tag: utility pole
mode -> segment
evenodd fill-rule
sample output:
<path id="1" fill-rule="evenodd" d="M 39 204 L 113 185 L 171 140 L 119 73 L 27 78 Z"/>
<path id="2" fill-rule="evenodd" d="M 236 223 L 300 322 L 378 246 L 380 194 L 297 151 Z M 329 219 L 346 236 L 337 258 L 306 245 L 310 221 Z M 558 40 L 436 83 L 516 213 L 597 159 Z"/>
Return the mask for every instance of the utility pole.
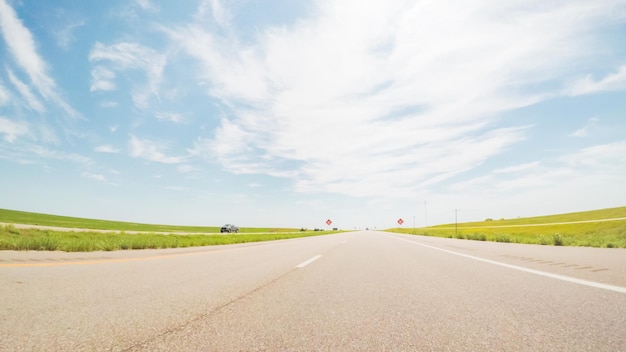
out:
<path id="1" fill-rule="evenodd" d="M 454 210 L 455 212 L 455 237 L 458 237 L 458 211 L 460 210 L 456 209 Z"/>

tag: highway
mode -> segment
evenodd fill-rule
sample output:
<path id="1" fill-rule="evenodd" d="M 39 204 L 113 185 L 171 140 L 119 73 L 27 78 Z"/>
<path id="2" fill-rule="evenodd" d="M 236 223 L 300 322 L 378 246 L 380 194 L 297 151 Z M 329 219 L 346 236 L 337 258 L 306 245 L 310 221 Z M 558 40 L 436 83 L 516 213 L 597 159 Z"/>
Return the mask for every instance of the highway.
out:
<path id="1" fill-rule="evenodd" d="M 626 249 L 537 246 L 435 238 L 368 231 L 355 232 L 262 243 L 179 249 L 80 253 L 0 251 L 0 351 L 626 351 Z"/>

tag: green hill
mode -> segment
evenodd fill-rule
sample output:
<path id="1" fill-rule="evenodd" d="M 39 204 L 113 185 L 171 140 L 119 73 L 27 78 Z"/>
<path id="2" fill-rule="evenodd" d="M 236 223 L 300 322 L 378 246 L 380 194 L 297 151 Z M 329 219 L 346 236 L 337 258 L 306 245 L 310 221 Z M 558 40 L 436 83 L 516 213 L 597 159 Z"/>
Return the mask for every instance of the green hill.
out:
<path id="1" fill-rule="evenodd" d="M 184 226 L 153 224 L 149 224 L 92 219 L 71 217 L 37 213 L 4 209 L 0 209 L 0 223 L 21 224 L 87 229 L 100 230 L 131 231 L 160 232 L 201 233 L 220 233 L 220 227 L 216 226 Z M 271 232 L 288 232 L 299 231 L 297 229 L 240 228 L 240 232 L 244 233 Z"/>
<path id="2" fill-rule="evenodd" d="M 424 228 L 398 228 L 387 230 L 393 232 L 420 235 L 463 239 L 489 241 L 551 245 L 583 246 L 596 247 L 617 247 L 626 248 L 626 207 L 613 208 L 536 217 L 495 220 L 488 219 L 481 222 L 470 222 L 454 224 L 447 224 Z"/>

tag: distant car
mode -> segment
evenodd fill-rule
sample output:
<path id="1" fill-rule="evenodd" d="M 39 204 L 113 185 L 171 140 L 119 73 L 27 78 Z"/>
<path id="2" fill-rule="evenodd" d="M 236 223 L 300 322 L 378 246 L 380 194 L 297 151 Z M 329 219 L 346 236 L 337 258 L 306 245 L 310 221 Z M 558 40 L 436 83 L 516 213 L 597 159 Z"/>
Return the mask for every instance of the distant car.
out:
<path id="1" fill-rule="evenodd" d="M 220 232 L 223 233 L 238 233 L 239 229 L 238 227 L 232 224 L 224 224 L 226 225 L 222 226 Z"/>

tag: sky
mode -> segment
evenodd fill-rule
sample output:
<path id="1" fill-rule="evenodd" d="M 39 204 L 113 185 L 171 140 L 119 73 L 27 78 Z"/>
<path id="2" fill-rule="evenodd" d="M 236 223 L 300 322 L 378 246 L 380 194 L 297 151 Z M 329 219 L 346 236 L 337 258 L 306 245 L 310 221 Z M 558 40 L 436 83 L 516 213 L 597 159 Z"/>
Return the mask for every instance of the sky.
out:
<path id="1" fill-rule="evenodd" d="M 397 220 L 404 219 L 403 228 L 459 222 L 544 215 L 626 206 L 626 0 L 480 0 L 464 1 L 436 0 L 194 0 L 168 1 L 144 0 L 74 1 L 0 0 L 0 208 L 91 218 L 161 224 L 218 226 L 230 222 L 245 227 L 287 227 L 328 228 L 324 221 L 332 219 L 332 227 L 350 229 L 398 227 Z"/>

